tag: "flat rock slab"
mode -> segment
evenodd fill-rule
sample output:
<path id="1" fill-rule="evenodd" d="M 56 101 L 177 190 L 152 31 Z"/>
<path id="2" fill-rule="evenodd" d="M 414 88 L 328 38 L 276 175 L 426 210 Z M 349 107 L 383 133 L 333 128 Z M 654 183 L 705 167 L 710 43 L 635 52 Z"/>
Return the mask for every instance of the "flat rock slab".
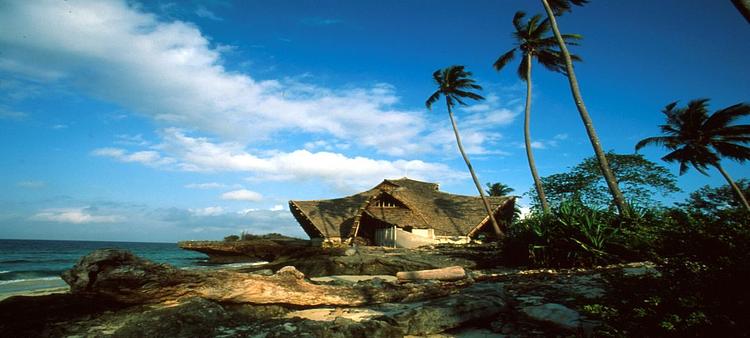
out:
<path id="1" fill-rule="evenodd" d="M 369 308 L 316 308 L 304 310 L 293 311 L 284 316 L 287 318 L 298 318 L 315 321 L 333 321 L 339 318 L 345 318 L 356 322 L 360 322 L 366 320 L 385 315 L 385 312 Z"/>
<path id="2" fill-rule="evenodd" d="M 563 305 L 554 303 L 549 303 L 541 305 L 531 306 L 524 307 L 522 310 L 525 314 L 534 319 L 541 321 L 548 322 L 567 329 L 575 329 L 579 327 L 580 323 L 580 314 L 577 312 Z"/>

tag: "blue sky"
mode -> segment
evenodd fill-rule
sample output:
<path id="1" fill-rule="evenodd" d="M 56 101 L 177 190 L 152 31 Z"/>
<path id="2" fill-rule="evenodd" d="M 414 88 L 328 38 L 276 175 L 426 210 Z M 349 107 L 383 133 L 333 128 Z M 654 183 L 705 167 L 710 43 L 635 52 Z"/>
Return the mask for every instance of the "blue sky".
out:
<path id="1" fill-rule="evenodd" d="M 523 148 L 522 115 L 525 86 L 515 75 L 515 64 L 499 74 L 490 67 L 497 57 L 512 47 L 511 20 L 517 9 L 531 14 L 543 12 L 537 1 L 314 1 L 68 1 L 0 1 L 0 190 L 0 238 L 172 241 L 184 239 L 215 239 L 244 230 L 256 233 L 274 232 L 305 236 L 287 210 L 287 200 L 332 198 L 371 187 L 383 179 L 406 176 L 441 183 L 442 190 L 462 194 L 476 194 L 456 147 L 444 108 L 438 104 L 431 113 L 424 108 L 424 101 L 434 90 L 432 71 L 453 64 L 464 64 L 484 88 L 485 101 L 457 111 L 459 129 L 482 182 L 506 182 L 520 194 L 528 191 L 532 184 Z M 749 99 L 750 27 L 728 1 L 596 1 L 559 19 L 562 32 L 583 34 L 582 45 L 573 49 L 585 60 L 576 67 L 583 94 L 605 149 L 630 154 L 636 141 L 656 134 L 662 121 L 661 108 L 671 101 L 709 97 L 714 110 Z M 564 77 L 535 66 L 532 127 L 537 163 L 541 176 L 564 172 L 592 153 Z M 706 177 L 692 171 L 677 179 L 684 192 L 661 198 L 669 204 L 701 186 L 725 184 L 718 172 Z M 736 178 L 749 177 L 748 166 L 727 162 L 726 169 Z M 664 150 L 649 147 L 642 152 L 657 163 Z M 664 164 L 676 174 L 677 165 Z"/>

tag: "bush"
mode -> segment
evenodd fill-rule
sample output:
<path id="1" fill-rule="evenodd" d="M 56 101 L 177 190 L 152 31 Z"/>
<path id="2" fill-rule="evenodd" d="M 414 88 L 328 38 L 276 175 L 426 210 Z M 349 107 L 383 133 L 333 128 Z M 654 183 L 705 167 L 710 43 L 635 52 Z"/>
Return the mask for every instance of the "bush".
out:
<path id="1" fill-rule="evenodd" d="M 224 241 L 227 242 L 232 242 L 237 241 L 239 240 L 239 236 L 235 235 L 230 235 L 225 237 L 224 236 Z"/>
<path id="2" fill-rule="evenodd" d="M 649 255 L 656 264 L 661 276 L 617 277 L 610 280 L 610 291 L 605 302 L 619 315 L 617 320 L 607 321 L 605 313 L 594 311 L 589 315 L 609 322 L 599 335 L 626 336 L 733 336 L 750 333 L 750 324 L 747 320 L 747 309 L 750 304 L 750 290 L 747 286 L 747 280 L 750 275 L 750 217 L 738 204 L 732 205 L 733 192 L 726 187 L 715 188 L 705 187 L 691 195 L 685 203 L 678 204 L 679 208 L 666 209 L 656 216 L 644 215 L 632 224 L 626 224 L 622 229 L 635 228 L 635 238 L 641 240 L 640 247 L 629 246 L 628 249 Z M 591 310 L 598 309 L 592 303 Z"/>
<path id="3" fill-rule="evenodd" d="M 608 252 L 610 244 L 619 234 L 618 226 L 613 225 L 614 219 L 609 212 L 586 206 L 580 202 L 572 201 L 567 201 L 554 208 L 550 214 L 545 214 L 537 212 L 510 227 L 505 246 L 505 252 L 506 260 L 511 264 L 554 267 L 589 266 L 596 264 L 606 263 L 617 259 Z"/>

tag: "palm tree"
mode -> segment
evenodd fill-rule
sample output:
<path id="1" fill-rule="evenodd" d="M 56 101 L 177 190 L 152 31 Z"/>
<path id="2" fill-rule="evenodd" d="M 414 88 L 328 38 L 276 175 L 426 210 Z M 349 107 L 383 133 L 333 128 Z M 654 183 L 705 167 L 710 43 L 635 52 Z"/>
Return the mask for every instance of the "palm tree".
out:
<path id="1" fill-rule="evenodd" d="M 572 5 L 581 6 L 589 1 L 587 0 L 541 0 L 547 14 L 551 26 L 564 60 L 565 69 L 571 90 L 572 95 L 578 111 L 588 135 L 606 183 L 613 197 L 614 203 L 622 217 L 629 214 L 626 202 L 607 160 L 599 139 L 590 116 L 584 104 L 573 66 L 573 59 L 567 48 L 566 43 L 558 28 L 555 16 L 571 10 Z"/>
<path id="2" fill-rule="evenodd" d="M 750 205 L 740 189 L 720 164 L 721 157 L 743 162 L 750 159 L 750 148 L 740 144 L 750 143 L 750 125 L 729 125 L 734 121 L 744 116 L 750 116 L 750 105 L 742 103 L 736 104 L 715 112 L 709 116 L 707 107 L 708 99 L 691 100 L 685 108 L 676 108 L 677 102 L 673 102 L 666 106 L 662 112 L 666 115 L 666 124 L 659 126 L 665 136 L 649 137 L 638 142 L 635 147 L 636 151 L 647 145 L 661 145 L 672 151 L 661 159 L 667 162 L 680 162 L 680 175 L 684 174 L 688 169 L 690 165 L 703 174 L 707 176 L 706 170 L 709 166 L 713 166 L 722 174 L 734 191 L 742 204 L 750 213 Z"/>
<path id="3" fill-rule="evenodd" d="M 515 56 L 517 50 L 521 51 L 523 57 L 517 71 L 520 78 L 526 82 L 527 88 L 525 108 L 524 131 L 525 148 L 529 165 L 537 194 L 545 214 L 550 212 L 550 208 L 546 198 L 542 183 L 537 171 L 532 151 L 530 131 L 530 119 L 532 88 L 531 78 L 532 58 L 548 69 L 555 72 L 565 73 L 565 66 L 559 51 L 552 48 L 557 45 L 556 39 L 550 35 L 550 28 L 549 19 L 541 20 L 541 15 L 536 15 L 522 24 L 525 13 L 519 10 L 512 19 L 515 30 L 514 35 L 517 46 L 500 56 L 493 65 L 498 72 L 507 65 Z M 571 34 L 565 34 L 562 36 L 572 44 L 576 44 L 571 40 L 579 40 L 582 36 Z M 571 55 L 573 60 L 581 60 L 577 55 Z"/>
<path id="4" fill-rule="evenodd" d="M 515 190 L 514 189 L 507 185 L 502 183 L 497 182 L 495 183 L 486 183 L 486 187 L 487 187 L 486 193 L 490 196 L 506 196 L 513 192 Z"/>
<path id="5" fill-rule="evenodd" d="M 441 95 L 445 97 L 448 112 L 458 146 L 460 152 L 467 166 L 482 200 L 495 232 L 499 238 L 504 236 L 494 216 L 491 208 L 467 155 L 464 150 L 452 110 L 453 106 L 457 103 L 464 106 L 467 104 L 462 100 L 469 99 L 480 101 L 485 98 L 471 90 L 482 90 L 471 77 L 472 73 L 464 70 L 464 66 L 459 65 L 455 65 L 440 70 L 436 70 L 433 74 L 434 81 L 438 85 L 438 89 L 426 100 L 426 108 L 431 109 L 432 105 L 440 99 Z"/>

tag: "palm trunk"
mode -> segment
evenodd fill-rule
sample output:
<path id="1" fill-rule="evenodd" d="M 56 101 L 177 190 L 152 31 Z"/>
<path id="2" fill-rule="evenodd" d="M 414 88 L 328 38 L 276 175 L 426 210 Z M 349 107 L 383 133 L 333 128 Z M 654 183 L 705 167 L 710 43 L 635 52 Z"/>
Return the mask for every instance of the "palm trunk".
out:
<path id="1" fill-rule="evenodd" d="M 466 164 L 482 200 L 496 235 L 500 238 L 504 238 L 504 234 L 501 230 L 493 214 L 492 210 L 479 181 L 474 171 L 469 159 L 464 150 L 462 143 L 452 111 L 451 105 L 446 101 L 448 111 L 459 150 Z"/>
<path id="2" fill-rule="evenodd" d="M 565 61 L 567 75 L 574 100 L 586 130 L 599 163 L 600 169 L 612 195 L 616 206 L 621 216 L 628 216 L 628 208 L 623 195 L 619 188 L 615 177 L 611 170 L 590 117 L 583 101 L 573 67 L 571 56 L 563 39 L 558 28 L 555 16 L 549 5 L 547 0 L 541 0 L 549 18 L 551 26 Z"/>
<path id="3" fill-rule="evenodd" d="M 536 167 L 531 145 L 530 126 L 531 97 L 532 95 L 531 70 L 531 54 L 526 54 L 526 60 L 527 64 L 526 71 L 526 76 L 527 92 L 525 109 L 524 132 L 525 144 L 527 157 L 537 194 L 541 204 L 543 212 L 546 214 L 550 213 L 550 208 L 545 195 L 541 180 L 539 177 Z"/>
<path id="4" fill-rule="evenodd" d="M 732 188 L 739 199 L 740 203 L 741 202 L 748 212 L 750 212 L 750 205 L 741 190 L 732 179 L 719 163 L 716 163 L 715 167 L 718 169 Z"/>

